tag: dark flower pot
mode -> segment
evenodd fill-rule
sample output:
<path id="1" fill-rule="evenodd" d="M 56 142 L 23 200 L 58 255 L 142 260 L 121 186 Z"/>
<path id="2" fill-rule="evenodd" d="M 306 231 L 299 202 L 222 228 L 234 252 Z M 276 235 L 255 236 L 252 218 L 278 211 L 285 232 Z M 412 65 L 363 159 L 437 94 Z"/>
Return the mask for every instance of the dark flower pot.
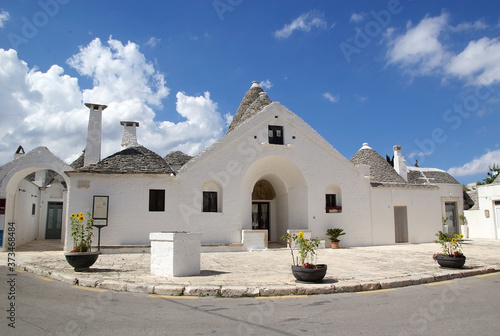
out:
<path id="1" fill-rule="evenodd" d="M 461 257 L 454 257 L 443 255 L 437 255 L 436 260 L 441 267 L 454 268 L 462 268 L 465 263 L 466 259 L 466 257 L 465 256 Z"/>
<path id="2" fill-rule="evenodd" d="M 73 267 L 75 272 L 87 271 L 97 260 L 100 252 L 71 252 L 69 253 L 65 253 L 65 256 L 68 263 Z"/>
<path id="3" fill-rule="evenodd" d="M 323 264 L 319 264 L 315 266 L 318 268 L 306 268 L 299 266 L 292 266 L 292 273 L 296 279 L 300 281 L 311 282 L 321 282 L 326 274 L 327 270 L 327 265 Z"/>

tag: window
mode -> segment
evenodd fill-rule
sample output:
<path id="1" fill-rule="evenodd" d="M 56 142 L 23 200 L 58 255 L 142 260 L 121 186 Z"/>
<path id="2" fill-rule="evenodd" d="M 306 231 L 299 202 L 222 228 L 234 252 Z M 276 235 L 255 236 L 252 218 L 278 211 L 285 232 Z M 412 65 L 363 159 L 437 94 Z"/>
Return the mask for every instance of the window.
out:
<path id="1" fill-rule="evenodd" d="M 327 213 L 331 213 L 340 212 L 342 211 L 342 207 L 337 205 L 337 195 L 335 194 L 326 194 L 325 197 L 325 209 Z"/>
<path id="2" fill-rule="evenodd" d="M 203 194 L 203 212 L 217 212 L 217 192 L 209 191 L 204 191 Z"/>
<path id="3" fill-rule="evenodd" d="M 269 143 L 272 144 L 283 145 L 284 143 L 283 130 L 283 126 L 273 126 L 269 125 L 268 127 L 268 131 Z"/>
<path id="4" fill-rule="evenodd" d="M 149 211 L 165 211 L 165 190 L 161 190 L 151 189 L 149 191 Z"/>
<path id="5" fill-rule="evenodd" d="M 32 215 L 35 215 L 36 211 L 36 205 L 34 204 L 32 204 Z"/>
<path id="6" fill-rule="evenodd" d="M 333 207 L 337 205 L 336 202 L 336 194 L 326 194 L 326 207 Z"/>

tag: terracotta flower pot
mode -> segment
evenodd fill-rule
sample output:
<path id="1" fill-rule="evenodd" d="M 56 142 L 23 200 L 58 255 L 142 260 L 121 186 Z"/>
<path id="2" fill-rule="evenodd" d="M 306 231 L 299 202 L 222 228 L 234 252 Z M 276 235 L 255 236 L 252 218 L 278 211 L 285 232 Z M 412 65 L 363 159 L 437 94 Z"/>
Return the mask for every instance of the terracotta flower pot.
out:
<path id="1" fill-rule="evenodd" d="M 333 240 L 331 243 L 331 248 L 334 249 L 338 249 L 339 247 L 339 241 L 334 242 Z"/>

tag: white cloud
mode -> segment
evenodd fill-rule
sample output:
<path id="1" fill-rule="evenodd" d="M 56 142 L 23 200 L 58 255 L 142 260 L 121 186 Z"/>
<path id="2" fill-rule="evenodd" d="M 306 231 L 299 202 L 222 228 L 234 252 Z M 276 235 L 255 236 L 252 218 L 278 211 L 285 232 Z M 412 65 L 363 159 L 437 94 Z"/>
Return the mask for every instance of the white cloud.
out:
<path id="1" fill-rule="evenodd" d="M 428 74 L 443 66 L 444 62 L 449 58 L 449 54 L 441 43 L 438 38 L 443 31 L 447 26 L 448 18 L 448 14 L 444 13 L 436 17 L 426 17 L 417 25 L 413 27 L 411 22 L 408 23 L 406 33 L 395 37 L 389 41 L 390 47 L 387 56 L 389 64 L 398 64 L 403 68 L 413 74 Z"/>
<path id="2" fill-rule="evenodd" d="M 472 30 L 482 30 L 488 28 L 488 26 L 484 20 L 485 19 L 479 19 L 472 23 L 468 22 L 461 23 L 456 26 L 450 26 L 450 30 L 454 32 L 458 32 Z"/>
<path id="3" fill-rule="evenodd" d="M 6 22 L 10 19 L 10 15 L 7 11 L 1 10 L 0 11 L 0 28 L 2 28 L 4 27 Z"/>
<path id="4" fill-rule="evenodd" d="M 260 82 L 259 85 L 260 85 L 262 89 L 267 90 L 268 90 L 274 85 L 267 79 L 265 80 Z"/>
<path id="5" fill-rule="evenodd" d="M 286 24 L 283 28 L 273 33 L 276 38 L 288 38 L 295 30 L 307 32 L 314 28 L 326 29 L 327 24 L 323 17 L 324 15 L 316 11 L 311 11 L 301 15 L 290 23 L 291 24 Z"/>
<path id="6" fill-rule="evenodd" d="M 339 101 L 339 97 L 340 96 L 336 95 L 335 96 L 328 92 L 327 92 L 323 94 L 323 97 L 330 101 L 330 102 L 335 103 Z"/>
<path id="7" fill-rule="evenodd" d="M 153 47 L 154 47 L 162 40 L 160 39 L 155 37 L 151 37 L 146 44 L 147 45 Z"/>
<path id="8" fill-rule="evenodd" d="M 364 18 L 365 14 L 363 13 L 352 13 L 350 20 L 350 22 L 354 22 L 357 23 L 361 22 Z"/>
<path id="9" fill-rule="evenodd" d="M 447 72 L 460 78 L 464 78 L 468 80 L 469 84 L 480 85 L 488 85 L 495 81 L 500 81 L 500 42 L 497 38 L 492 39 L 485 37 L 475 41 L 471 41 L 461 53 L 453 57 L 446 68 Z"/>
<path id="10" fill-rule="evenodd" d="M 90 77 L 93 81 L 93 87 L 81 91 L 78 82 L 78 78 L 65 75 L 62 67 L 54 65 L 45 72 L 35 68 L 30 69 L 26 63 L 18 58 L 16 51 L 0 49 L 0 98 L 4 106 L 0 111 L 1 126 L 0 131 L 0 165 L 12 160 L 15 149 L 21 144 L 27 151 L 38 146 L 48 147 L 53 153 L 69 163 L 80 155 L 85 145 L 88 120 L 88 110 L 81 102 L 91 102 L 109 105 L 103 113 L 103 131 L 102 156 L 104 157 L 120 150 L 122 128 L 118 122 L 124 120 L 137 121 L 141 124 L 137 132 L 138 142 L 163 156 L 172 150 L 181 150 L 193 156 L 222 136 L 227 116 L 221 116 L 217 109 L 217 103 L 212 101 L 208 92 L 198 97 L 193 97 L 183 93 L 177 93 L 177 111 L 182 118 L 181 122 L 157 121 L 156 109 L 162 109 L 162 101 L 170 94 L 164 78 L 144 56 L 137 45 L 130 42 L 124 45 L 119 41 L 111 39 L 104 45 L 99 39 L 95 39 L 68 60 L 68 64 L 76 69 L 80 75 Z"/>
<path id="11" fill-rule="evenodd" d="M 489 171 L 489 167 L 495 164 L 500 164 L 500 150 L 496 150 L 492 151 L 489 151 L 478 158 L 474 159 L 460 167 L 451 167 L 447 172 L 453 176 L 467 176 L 476 174 L 481 173 L 486 173 Z"/>
<path id="12" fill-rule="evenodd" d="M 427 16 L 414 27 L 409 21 L 405 34 L 395 35 L 395 29 L 391 27 L 386 31 L 385 36 L 388 42 L 389 48 L 386 56 L 388 64 L 397 64 L 405 71 L 413 75 L 443 75 L 443 82 L 448 82 L 450 77 L 455 77 L 465 80 L 470 85 L 488 85 L 494 82 L 500 81 L 500 39 L 486 37 L 470 41 L 465 49 L 457 53 L 450 52 L 441 40 L 448 41 L 450 33 L 457 33 L 468 30 L 482 30 L 488 27 L 483 18 L 472 23 L 466 22 L 453 26 L 447 25 L 450 17 L 446 12 L 436 17 Z M 447 38 L 441 38 L 445 34 Z"/>

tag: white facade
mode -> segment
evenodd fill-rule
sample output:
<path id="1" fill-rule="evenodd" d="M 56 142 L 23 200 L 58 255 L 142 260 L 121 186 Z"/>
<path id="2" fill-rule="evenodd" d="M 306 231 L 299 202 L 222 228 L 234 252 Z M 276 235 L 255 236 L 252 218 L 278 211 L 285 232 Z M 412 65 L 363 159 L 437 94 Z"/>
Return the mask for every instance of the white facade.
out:
<path id="1" fill-rule="evenodd" d="M 93 165 L 85 165 L 81 168 L 59 167 L 57 171 L 64 175 L 68 189 L 54 190 L 53 198 L 65 200 L 64 216 L 67 228 L 69 213 L 92 211 L 94 196 L 109 196 L 108 225 L 101 230 L 101 246 L 150 245 L 150 232 L 183 231 L 201 233 L 201 244 L 227 245 L 244 243 L 242 233 L 254 230 L 268 230 L 268 240 L 276 243 L 287 230 L 311 230 L 311 236 L 327 240 L 326 231 L 330 228 L 341 228 L 345 230 L 341 245 L 345 247 L 387 244 L 400 242 L 419 243 L 432 241 L 436 232 L 441 229 L 445 202 L 456 202 L 457 214 L 463 207 L 461 186 L 452 178 L 450 183 L 410 181 L 415 174 L 447 174 L 441 171 L 421 172 L 406 166 L 400 146 L 394 146 L 398 154 L 397 172 L 383 159 L 377 157 L 379 167 L 372 167 L 359 160 L 355 164 L 348 160 L 298 116 L 279 103 L 270 101 L 258 84 L 253 83 L 238 110 L 226 135 L 175 171 L 158 155 L 136 144 L 136 122 L 122 122 L 124 133 L 123 150 Z M 389 173 L 397 182 L 379 183 L 374 175 L 375 168 Z M 66 250 L 72 250 L 70 229 L 62 230 Z M 89 134 L 93 148 L 100 148 L 95 133 Z M 362 149 L 370 149 L 370 155 L 380 156 L 365 144 Z M 100 111 L 90 104 L 91 116 Z M 146 168 L 148 159 L 153 163 Z M 124 166 L 122 159 L 130 161 Z"/>
<path id="2" fill-rule="evenodd" d="M 500 239 L 500 180 L 497 178 L 492 184 L 477 186 L 477 198 L 478 206 L 474 209 L 463 211 L 468 221 L 469 233 L 470 238 L 479 238 Z"/>

